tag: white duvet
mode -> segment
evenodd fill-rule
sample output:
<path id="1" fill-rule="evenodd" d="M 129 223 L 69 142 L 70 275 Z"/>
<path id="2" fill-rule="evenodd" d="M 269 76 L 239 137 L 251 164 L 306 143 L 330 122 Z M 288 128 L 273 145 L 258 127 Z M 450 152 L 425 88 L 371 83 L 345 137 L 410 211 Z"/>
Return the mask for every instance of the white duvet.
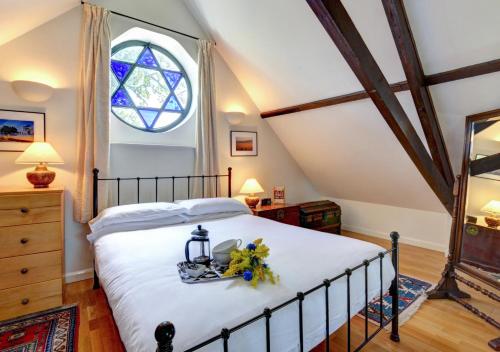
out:
<path id="1" fill-rule="evenodd" d="M 154 352 L 156 347 L 153 331 L 160 322 L 168 320 L 175 324 L 174 351 L 182 351 L 218 334 L 225 327 L 230 328 L 262 312 L 265 307 L 273 307 L 295 296 L 298 291 L 305 291 L 319 284 L 326 278 L 331 278 L 375 255 L 384 249 L 376 245 L 353 239 L 286 225 L 262 218 L 249 215 L 240 215 L 230 218 L 200 222 L 208 230 L 212 246 L 229 238 L 241 238 L 244 244 L 261 237 L 271 250 L 268 262 L 274 272 L 280 275 L 280 281 L 276 286 L 269 283 L 261 284 L 256 289 L 239 279 L 197 284 L 182 284 L 175 264 L 184 259 L 184 246 L 196 224 L 184 224 L 146 230 L 113 233 L 98 239 L 94 244 L 97 268 L 101 284 L 105 291 L 123 342 L 129 352 Z M 297 351 L 299 342 L 298 305 L 293 304 L 273 314 L 271 321 L 271 349 L 280 352 Z M 325 338 L 325 317 L 324 288 L 307 296 L 304 302 L 304 339 L 306 351 L 313 348 Z M 265 335 L 264 320 L 259 321 L 232 334 L 229 343 L 229 350 L 241 352 L 265 351 Z M 330 290 L 330 328 L 332 333 L 346 322 L 346 278 L 334 282 Z M 359 269 L 351 276 L 351 314 L 355 315 L 364 305 L 364 280 L 363 269 Z M 380 290 L 379 277 L 379 261 L 375 260 L 369 267 L 369 298 L 375 298 Z M 383 262 L 383 290 L 387 291 L 395 273 L 387 255 Z M 217 341 L 199 351 L 222 351 L 222 341 Z"/>

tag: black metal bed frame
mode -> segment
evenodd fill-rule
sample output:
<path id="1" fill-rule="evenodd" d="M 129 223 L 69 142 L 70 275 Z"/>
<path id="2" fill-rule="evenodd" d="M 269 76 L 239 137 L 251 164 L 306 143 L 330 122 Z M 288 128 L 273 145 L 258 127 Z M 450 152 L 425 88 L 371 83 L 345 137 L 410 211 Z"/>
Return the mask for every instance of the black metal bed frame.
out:
<path id="1" fill-rule="evenodd" d="M 347 286 L 347 352 L 359 351 L 391 322 L 391 330 L 390 339 L 399 343 L 399 317 L 398 304 L 393 303 L 399 301 L 398 283 L 399 275 L 399 236 L 398 232 L 392 232 L 390 236 L 392 244 L 391 249 L 379 253 L 375 257 L 363 260 L 363 262 L 351 268 L 347 268 L 343 273 L 329 279 L 325 279 L 322 283 L 304 292 L 298 292 L 296 296 L 272 308 L 265 308 L 263 312 L 238 325 L 231 328 L 223 328 L 220 333 L 184 351 L 189 352 L 196 351 L 221 339 L 223 352 L 229 352 L 229 341 L 231 334 L 265 318 L 266 340 L 266 352 L 271 352 L 270 328 L 270 321 L 273 313 L 298 301 L 298 315 L 300 351 L 304 352 L 303 319 L 303 304 L 305 297 L 318 290 L 324 289 L 325 295 L 325 351 L 330 352 L 330 344 L 329 289 L 336 281 L 346 277 Z M 205 192 L 205 178 L 215 178 L 217 182 L 220 177 L 228 177 L 228 196 L 231 197 L 231 190 L 232 168 L 228 168 L 228 174 L 222 175 L 181 176 L 120 178 L 98 178 L 99 169 L 93 169 L 93 212 L 94 218 L 98 213 L 98 181 L 117 181 L 117 203 L 120 204 L 120 182 L 136 180 L 137 184 L 137 203 L 140 203 L 140 180 L 155 180 L 155 201 L 158 201 L 158 180 L 165 179 L 172 179 L 172 200 L 175 201 L 175 179 L 188 179 L 188 200 L 190 196 L 190 180 L 196 178 L 202 178 L 202 191 L 203 197 Z M 360 269 L 364 269 L 364 288 L 365 294 L 364 317 L 364 340 L 356 347 L 351 347 L 351 293 L 350 278 L 353 272 Z M 380 320 L 379 327 L 369 335 L 368 322 L 368 267 L 377 260 L 379 264 L 380 293 L 379 297 L 380 311 Z M 395 277 L 392 281 L 389 291 L 392 299 L 392 316 L 385 323 L 383 313 L 383 259 L 387 254 L 391 254 L 391 258 L 395 273 Z M 154 334 L 157 344 L 157 352 L 172 352 L 175 333 L 175 327 L 173 323 L 166 321 L 159 324 L 156 328 Z M 99 288 L 98 277 L 94 270 L 94 288 Z M 216 193 L 218 196 L 218 189 L 216 185 Z"/>

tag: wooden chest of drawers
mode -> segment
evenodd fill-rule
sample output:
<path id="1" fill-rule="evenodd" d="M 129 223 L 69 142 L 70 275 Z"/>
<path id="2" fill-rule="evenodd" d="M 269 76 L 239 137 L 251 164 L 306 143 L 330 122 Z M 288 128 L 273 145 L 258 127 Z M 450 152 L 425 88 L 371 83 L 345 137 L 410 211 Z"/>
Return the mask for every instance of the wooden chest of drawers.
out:
<path id="1" fill-rule="evenodd" d="M 0 320 L 3 320 L 62 305 L 64 249 L 64 215 L 63 190 L 56 188 L 42 189 L 0 190 Z"/>
<path id="2" fill-rule="evenodd" d="M 277 221 L 290 225 L 299 226 L 300 224 L 299 206 L 294 205 L 278 204 L 267 206 L 259 206 L 253 210 L 254 215 Z"/>

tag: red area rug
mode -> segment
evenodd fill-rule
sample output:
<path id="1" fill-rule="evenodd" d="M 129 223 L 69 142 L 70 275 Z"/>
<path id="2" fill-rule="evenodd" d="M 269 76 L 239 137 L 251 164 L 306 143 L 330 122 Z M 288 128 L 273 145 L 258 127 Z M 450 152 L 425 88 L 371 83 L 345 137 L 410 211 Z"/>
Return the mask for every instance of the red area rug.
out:
<path id="1" fill-rule="evenodd" d="M 76 352 L 78 344 L 79 311 L 77 305 L 58 308 L 21 317 L 6 321 L 0 322 L 0 352 Z"/>

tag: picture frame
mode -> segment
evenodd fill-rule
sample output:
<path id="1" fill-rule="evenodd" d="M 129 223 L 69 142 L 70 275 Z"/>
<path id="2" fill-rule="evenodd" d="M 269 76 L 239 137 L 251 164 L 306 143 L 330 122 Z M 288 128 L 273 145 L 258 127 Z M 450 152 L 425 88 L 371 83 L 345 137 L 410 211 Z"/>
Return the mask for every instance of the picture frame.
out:
<path id="1" fill-rule="evenodd" d="M 498 181 L 500 181 L 500 169 L 498 169 L 493 171 L 475 176 L 476 177 Z M 488 155 L 477 153 L 475 157 L 475 160 L 481 159 L 487 157 Z"/>
<path id="2" fill-rule="evenodd" d="M 232 157 L 237 156 L 258 156 L 258 145 L 257 132 L 245 131 L 231 131 L 230 136 L 230 148 Z"/>
<path id="3" fill-rule="evenodd" d="M 0 109 L 0 152 L 22 152 L 33 142 L 45 142 L 46 138 L 45 123 L 46 125 L 46 116 L 44 112 L 39 112 L 19 110 Z"/>
<path id="4" fill-rule="evenodd" d="M 276 204 L 285 204 L 285 186 L 274 186 L 273 189 L 273 203 Z"/>

